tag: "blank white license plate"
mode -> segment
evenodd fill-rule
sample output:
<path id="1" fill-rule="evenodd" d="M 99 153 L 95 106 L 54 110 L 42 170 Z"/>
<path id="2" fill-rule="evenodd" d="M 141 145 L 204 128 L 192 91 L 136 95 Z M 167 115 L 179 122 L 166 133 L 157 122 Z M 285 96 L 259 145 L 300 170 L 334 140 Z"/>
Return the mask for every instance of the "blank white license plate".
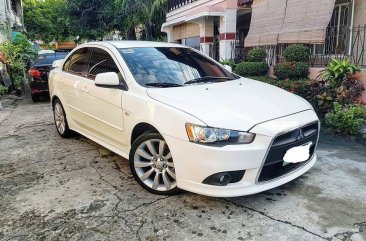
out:
<path id="1" fill-rule="evenodd" d="M 303 145 L 291 148 L 286 152 L 283 158 L 284 162 L 284 164 L 295 163 L 303 162 L 309 159 L 310 155 L 310 149 L 313 143 L 311 142 L 309 142 Z"/>

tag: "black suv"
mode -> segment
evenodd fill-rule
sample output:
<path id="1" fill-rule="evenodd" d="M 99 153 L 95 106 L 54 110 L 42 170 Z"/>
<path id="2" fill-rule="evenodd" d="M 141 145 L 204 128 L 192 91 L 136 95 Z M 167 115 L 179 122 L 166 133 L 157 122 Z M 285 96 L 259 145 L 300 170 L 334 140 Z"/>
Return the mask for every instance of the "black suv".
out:
<path id="1" fill-rule="evenodd" d="M 48 98 L 49 89 L 48 88 L 48 79 L 49 73 L 52 68 L 52 63 L 56 60 L 64 59 L 67 56 L 68 52 L 57 52 L 53 53 L 49 53 L 43 54 L 38 55 L 27 73 L 31 76 L 30 84 L 32 100 L 37 103 L 40 99 L 40 96 L 43 95 Z"/>

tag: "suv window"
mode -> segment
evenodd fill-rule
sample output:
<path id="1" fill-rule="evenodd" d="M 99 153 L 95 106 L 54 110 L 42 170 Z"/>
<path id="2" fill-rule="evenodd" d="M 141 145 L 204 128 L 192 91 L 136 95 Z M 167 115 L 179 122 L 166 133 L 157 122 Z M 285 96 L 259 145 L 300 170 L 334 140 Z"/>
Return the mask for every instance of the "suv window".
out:
<path id="1" fill-rule="evenodd" d="M 92 79 L 94 79 L 97 74 L 109 72 L 113 72 L 117 73 L 121 81 L 121 75 L 119 70 L 115 62 L 109 53 L 102 49 L 97 48 L 93 48 L 93 50 L 90 58 L 88 70 L 88 77 Z"/>
<path id="2" fill-rule="evenodd" d="M 89 48 L 81 48 L 73 53 L 66 61 L 63 67 L 63 70 L 66 71 L 71 72 L 76 74 L 81 75 L 85 73 L 85 67 L 87 66 L 88 58 Z"/>

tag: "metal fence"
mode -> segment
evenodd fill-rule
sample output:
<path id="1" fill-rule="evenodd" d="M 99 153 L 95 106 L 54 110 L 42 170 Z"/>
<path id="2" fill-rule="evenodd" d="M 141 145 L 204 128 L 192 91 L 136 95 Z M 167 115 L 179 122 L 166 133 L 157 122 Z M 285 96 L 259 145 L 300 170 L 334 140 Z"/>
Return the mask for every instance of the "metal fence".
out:
<path id="1" fill-rule="evenodd" d="M 332 58 L 343 59 L 350 59 L 351 62 L 360 66 L 366 69 L 366 26 L 359 26 L 352 28 L 344 26 L 327 27 L 326 38 L 324 44 L 315 45 L 313 44 L 307 44 L 310 50 L 311 55 L 309 61 L 309 65 L 312 67 L 325 67 Z M 260 46 L 266 49 L 267 53 L 267 61 L 270 66 L 272 66 L 279 62 L 283 61 L 283 51 L 289 44 L 279 44 L 272 46 Z M 244 43 L 237 40 L 231 43 L 232 50 L 232 54 L 231 58 L 237 62 L 244 61 L 246 60 L 248 51 L 253 47 L 244 47 Z"/>
<path id="2" fill-rule="evenodd" d="M 198 0 L 169 0 L 168 3 L 168 10 L 169 12 L 179 8 L 183 6 Z"/>

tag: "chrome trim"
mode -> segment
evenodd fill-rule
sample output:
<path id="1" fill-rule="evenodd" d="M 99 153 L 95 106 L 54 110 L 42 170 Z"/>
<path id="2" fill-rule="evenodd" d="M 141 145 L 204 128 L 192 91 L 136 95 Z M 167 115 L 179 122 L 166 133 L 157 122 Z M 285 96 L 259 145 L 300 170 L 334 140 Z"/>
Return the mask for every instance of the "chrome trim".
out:
<path id="1" fill-rule="evenodd" d="M 320 121 L 318 120 L 319 121 L 314 121 L 301 126 L 295 127 L 281 132 L 277 134 L 273 137 L 269 146 L 267 150 L 264 158 L 262 162 L 258 172 L 256 176 L 255 183 L 255 184 L 259 185 L 265 183 L 274 181 L 282 178 L 286 176 L 291 174 L 304 166 L 310 162 L 314 157 L 315 153 L 318 143 L 319 139 L 320 127 Z M 308 161 L 304 162 L 304 164 L 293 170 L 285 174 L 267 181 L 265 181 L 259 182 L 258 180 L 265 162 L 267 158 L 269 152 L 272 146 L 274 141 L 278 136 L 288 133 L 297 129 L 303 128 L 311 125 L 315 123 L 318 123 L 318 135 L 317 140 L 315 144 L 314 151 L 313 155 L 309 159 Z"/>

